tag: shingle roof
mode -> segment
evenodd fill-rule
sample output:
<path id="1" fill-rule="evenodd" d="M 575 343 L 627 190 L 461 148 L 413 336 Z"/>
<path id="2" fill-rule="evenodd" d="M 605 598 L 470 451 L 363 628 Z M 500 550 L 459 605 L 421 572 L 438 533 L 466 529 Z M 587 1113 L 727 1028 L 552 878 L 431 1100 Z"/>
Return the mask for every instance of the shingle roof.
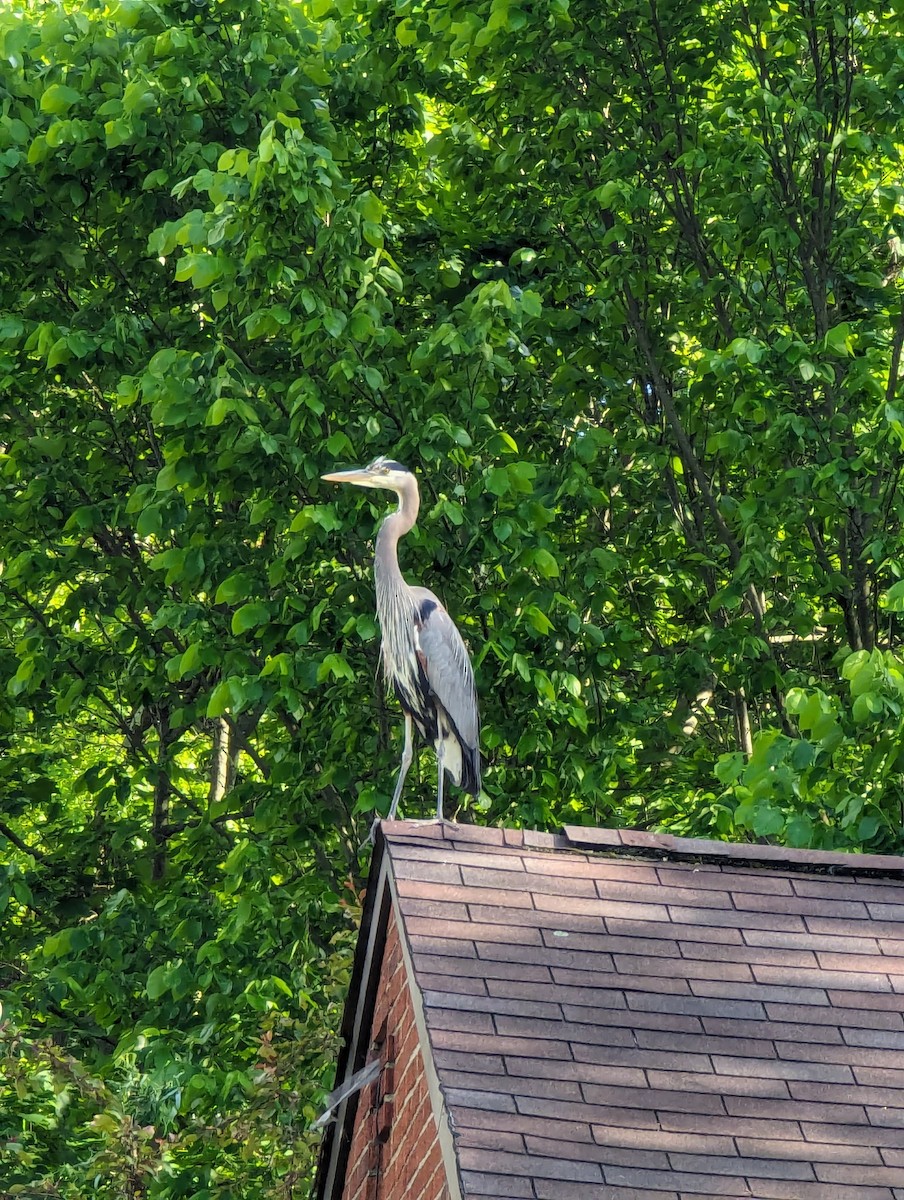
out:
<path id="1" fill-rule="evenodd" d="M 712 1196 L 765 1200 L 904 1200 L 904 859 L 788 852 L 600 830 L 568 830 L 566 836 L 385 822 L 382 833 L 438 1077 L 453 1128 L 465 1199 L 488 1196 L 553 1200 L 667 1200 Z"/>

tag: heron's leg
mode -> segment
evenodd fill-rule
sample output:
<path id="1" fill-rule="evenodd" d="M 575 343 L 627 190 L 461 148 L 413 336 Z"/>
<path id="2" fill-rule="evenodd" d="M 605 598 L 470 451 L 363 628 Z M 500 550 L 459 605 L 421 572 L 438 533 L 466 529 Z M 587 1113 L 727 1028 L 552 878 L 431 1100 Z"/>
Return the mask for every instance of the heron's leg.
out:
<path id="1" fill-rule="evenodd" d="M 413 757 L 412 742 L 412 717 L 405 712 L 405 739 L 400 768 L 394 793 L 387 819 L 394 819 L 401 795 L 404 782 Z"/>
<path id="2" fill-rule="evenodd" d="M 443 823 L 443 801 L 444 779 L 444 750 L 445 744 L 444 739 L 440 737 L 437 744 L 438 777 L 437 792 L 437 821 Z"/>

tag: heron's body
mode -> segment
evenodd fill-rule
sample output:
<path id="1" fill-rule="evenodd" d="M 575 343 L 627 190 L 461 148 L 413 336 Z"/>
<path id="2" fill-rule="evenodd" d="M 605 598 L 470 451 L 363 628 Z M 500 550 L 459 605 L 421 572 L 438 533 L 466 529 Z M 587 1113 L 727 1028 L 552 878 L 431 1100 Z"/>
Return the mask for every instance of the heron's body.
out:
<path id="1" fill-rule="evenodd" d="M 377 459 L 366 468 L 324 475 L 324 479 L 392 490 L 399 496 L 399 507 L 382 522 L 376 541 L 374 564 L 378 621 L 381 627 L 383 668 L 405 714 L 405 748 L 389 816 L 394 817 L 412 754 L 412 722 L 424 739 L 435 746 L 438 763 L 437 818 L 443 819 L 443 776 L 447 772 L 455 784 L 475 795 L 480 791 L 479 726 L 475 683 L 468 653 L 457 627 L 438 598 L 428 589 L 406 584 L 398 564 L 398 540 L 414 526 L 420 504 L 415 476 L 392 460 Z"/>

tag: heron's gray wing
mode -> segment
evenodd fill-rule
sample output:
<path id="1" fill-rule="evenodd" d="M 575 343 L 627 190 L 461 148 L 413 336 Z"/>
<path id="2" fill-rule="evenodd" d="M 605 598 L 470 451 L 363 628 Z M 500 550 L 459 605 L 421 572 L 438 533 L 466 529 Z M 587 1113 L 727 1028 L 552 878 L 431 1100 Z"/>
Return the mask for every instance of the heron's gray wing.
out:
<path id="1" fill-rule="evenodd" d="M 417 588 L 416 593 L 416 615 L 415 622 L 416 644 L 421 665 L 434 696 L 451 719 L 462 742 L 472 750 L 477 749 L 479 725 L 476 689 L 471 661 L 461 635 L 448 613 L 437 598 L 426 589 Z"/>

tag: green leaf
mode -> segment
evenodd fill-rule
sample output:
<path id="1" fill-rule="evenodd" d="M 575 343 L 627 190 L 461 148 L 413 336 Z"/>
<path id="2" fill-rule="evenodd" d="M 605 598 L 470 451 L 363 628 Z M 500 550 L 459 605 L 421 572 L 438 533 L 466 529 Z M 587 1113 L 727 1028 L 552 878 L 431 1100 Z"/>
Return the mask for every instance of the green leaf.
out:
<path id="1" fill-rule="evenodd" d="M 532 564 L 544 578 L 548 578 L 557 577 L 560 573 L 559 565 L 555 557 L 547 550 L 543 548 L 537 548 L 531 555 Z"/>
<path id="2" fill-rule="evenodd" d="M 153 1001 L 158 999 L 170 990 L 170 984 L 172 972 L 171 964 L 165 964 L 154 968 L 148 976 L 145 987 L 145 992 L 148 998 Z"/>
<path id="3" fill-rule="evenodd" d="M 268 622 L 270 618 L 270 614 L 268 606 L 260 602 L 253 602 L 242 605 L 232 616 L 231 627 L 233 635 L 239 635 Z"/>
<path id="4" fill-rule="evenodd" d="M 228 711 L 232 703 L 232 698 L 228 680 L 224 680 L 217 684 L 210 696 L 206 709 L 206 717 L 211 718 L 219 717 Z"/>
<path id="5" fill-rule="evenodd" d="M 417 31 L 410 18 L 406 18 L 396 25 L 395 34 L 397 40 L 401 46 L 408 47 L 416 44 L 418 40 L 418 36 Z"/>
<path id="6" fill-rule="evenodd" d="M 880 599 L 880 603 L 883 608 L 891 612 L 904 612 L 904 579 L 896 583 L 883 594 Z"/>
<path id="7" fill-rule="evenodd" d="M 743 771 L 746 763 L 745 755 L 740 752 L 733 752 L 719 756 L 715 766 L 715 774 L 718 780 L 726 786 L 736 781 Z"/>
<path id="8" fill-rule="evenodd" d="M 78 102 L 81 98 L 80 92 L 63 84 L 52 84 L 42 93 L 40 103 L 41 111 L 55 115 L 61 115 L 67 112 L 70 107 Z"/>
<path id="9" fill-rule="evenodd" d="M 237 571 L 232 574 L 222 581 L 215 593 L 214 602 L 218 604 L 234 604 L 246 598 L 250 593 L 252 585 L 250 575 L 245 571 Z"/>

